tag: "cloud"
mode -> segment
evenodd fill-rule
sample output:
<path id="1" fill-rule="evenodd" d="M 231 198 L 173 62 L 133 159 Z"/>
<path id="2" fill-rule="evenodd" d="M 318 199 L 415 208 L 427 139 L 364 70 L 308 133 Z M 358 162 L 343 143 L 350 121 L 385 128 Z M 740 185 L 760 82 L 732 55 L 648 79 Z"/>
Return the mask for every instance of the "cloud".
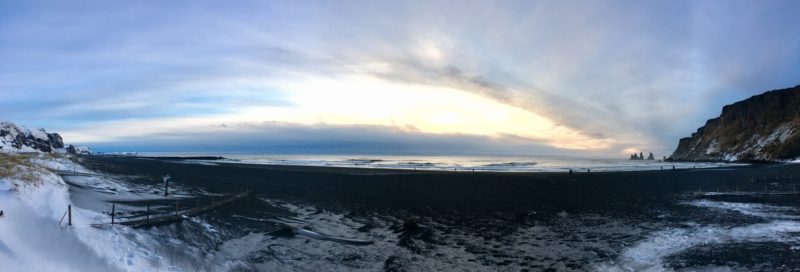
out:
<path id="1" fill-rule="evenodd" d="M 4 0 L 0 10 L 0 116 L 34 126 L 46 127 L 76 135 L 90 127 L 111 126 L 119 132 L 79 136 L 101 144 L 130 131 L 112 124 L 135 123 L 150 134 L 133 133 L 143 138 L 182 130 L 185 124 L 168 125 L 175 120 L 216 120 L 264 107 L 287 113 L 303 107 L 294 90 L 307 81 L 361 77 L 383 80 L 390 85 L 470 92 L 548 120 L 572 137 L 604 142 L 605 151 L 613 155 L 628 147 L 667 153 L 684 136 L 718 113 L 721 106 L 766 90 L 796 85 L 800 74 L 800 30 L 790 27 L 798 4 L 791 1 L 752 2 L 748 1 L 593 2 L 529 2 L 505 3 L 426 1 L 423 5 L 405 2 L 280 2 L 138 3 L 110 4 L 99 1 L 21 4 Z M 248 117 L 241 122 L 297 119 L 264 115 Z M 554 147 L 559 137 L 546 139 L 528 136 L 524 139 Z M 506 132 L 506 139 L 521 135 Z"/>
<path id="2" fill-rule="evenodd" d="M 300 125 L 275 122 L 262 122 L 258 123 L 216 124 L 213 129 L 201 132 L 195 131 L 182 132 L 178 131 L 163 132 L 151 134 L 146 137 L 123 137 L 111 142 L 92 144 L 93 148 L 98 151 L 111 151 L 128 150 L 144 152 L 178 151 L 195 152 L 234 152 L 324 154 L 378 154 L 401 155 L 429 154 L 450 155 L 472 155 L 476 154 L 497 155 L 565 154 L 563 150 L 511 137 L 493 138 L 470 135 L 448 134 L 429 134 L 412 132 L 388 126 Z M 567 151 L 569 155 L 587 154 Z"/>

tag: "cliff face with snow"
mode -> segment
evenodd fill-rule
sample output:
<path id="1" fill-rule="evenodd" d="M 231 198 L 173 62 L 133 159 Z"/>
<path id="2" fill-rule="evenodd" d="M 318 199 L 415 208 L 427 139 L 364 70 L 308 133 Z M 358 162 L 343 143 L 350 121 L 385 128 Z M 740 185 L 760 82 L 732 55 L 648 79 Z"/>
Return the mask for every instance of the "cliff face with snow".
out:
<path id="1" fill-rule="evenodd" d="M 678 146 L 669 159 L 679 161 L 770 161 L 795 159 L 800 157 L 800 85 L 791 88 L 769 91 L 723 107 L 721 115 L 717 118 L 711 119 L 706 122 L 705 126 L 701 127 L 689 137 L 680 139 Z"/>
<path id="2" fill-rule="evenodd" d="M 58 148 L 64 148 L 63 140 L 59 134 L 55 133 L 48 133 L 42 128 L 33 130 L 23 127 L 18 126 L 11 122 L 3 121 L 0 124 L 0 152 L 42 152 L 49 153 Z"/>

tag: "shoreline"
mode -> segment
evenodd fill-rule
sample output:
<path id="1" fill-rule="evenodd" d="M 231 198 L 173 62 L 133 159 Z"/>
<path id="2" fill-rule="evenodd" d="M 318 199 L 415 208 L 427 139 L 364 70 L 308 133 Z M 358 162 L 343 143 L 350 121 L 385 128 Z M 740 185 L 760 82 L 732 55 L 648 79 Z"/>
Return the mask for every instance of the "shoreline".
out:
<path id="1" fill-rule="evenodd" d="M 145 175 L 151 180 L 147 184 L 161 184 L 160 176 L 170 174 L 174 181 L 192 186 L 202 186 L 210 191 L 225 192 L 224 188 L 234 184 L 276 197 L 297 197 L 294 193 L 286 195 L 277 192 L 288 190 L 308 191 L 309 197 L 299 197 L 305 201 L 350 202 L 376 198 L 391 199 L 420 206 L 443 203 L 437 197 L 444 196 L 476 200 L 477 203 L 506 198 L 510 203 L 519 202 L 518 207 L 525 207 L 538 202 L 555 202 L 571 206 L 575 205 L 551 198 L 561 195 L 565 200 L 575 195 L 590 199 L 602 198 L 595 195 L 583 195 L 592 191 L 610 193 L 624 189 L 658 195 L 665 200 L 672 197 L 672 193 L 679 194 L 692 191 L 712 191 L 718 188 L 722 191 L 749 190 L 762 190 L 764 177 L 771 183 L 775 176 L 785 172 L 795 173 L 791 183 L 800 177 L 800 164 L 751 165 L 702 168 L 626 171 L 560 172 L 452 171 L 289 165 L 255 164 L 230 162 L 206 164 L 198 163 L 177 163 L 172 160 L 132 157 L 82 157 L 90 161 L 96 161 L 116 166 L 112 169 L 103 169 L 102 165 L 92 170 L 99 171 L 107 170 L 117 174 L 128 174 Z M 549 200 L 545 201 L 526 200 L 525 193 L 533 197 L 537 195 Z M 773 189 L 777 190 L 788 190 L 787 183 Z M 433 194 L 420 188 L 434 189 L 441 195 Z M 646 184 L 659 185 L 650 189 Z M 652 191 L 659 188 L 664 191 Z M 376 201 L 379 206 L 384 204 Z"/>
<path id="2" fill-rule="evenodd" d="M 482 166 L 472 167 L 454 167 L 458 170 L 447 170 L 439 168 L 432 168 L 420 167 L 416 168 L 368 166 L 369 164 L 363 164 L 363 167 L 353 166 L 321 165 L 310 165 L 267 163 L 249 163 L 234 159 L 221 156 L 144 156 L 119 155 L 82 155 L 82 157 L 145 159 L 168 161 L 181 161 L 191 165 L 193 160 L 199 164 L 206 162 L 214 164 L 239 165 L 245 166 L 250 165 L 255 165 L 271 167 L 275 167 L 275 169 L 305 168 L 310 169 L 335 169 L 345 171 L 360 171 L 393 172 L 413 173 L 417 172 L 432 173 L 497 173 L 520 174 L 550 174 L 565 173 L 570 174 L 569 170 L 573 170 L 571 174 L 587 174 L 586 169 L 592 170 L 587 173 L 613 173 L 678 171 L 708 169 L 731 169 L 756 166 L 770 166 L 788 164 L 792 161 L 782 162 L 739 162 L 717 161 L 696 161 L 675 162 L 680 164 L 703 163 L 713 163 L 726 164 L 723 166 L 701 167 L 680 167 L 673 169 L 666 167 L 662 169 L 601 170 L 603 168 L 595 168 L 595 169 L 583 167 L 569 168 L 553 168 L 552 172 L 548 170 L 540 171 L 512 170 L 494 170 L 480 169 Z M 562 169 L 558 172 L 554 169 Z M 628 161 L 623 159 L 619 160 Z"/>

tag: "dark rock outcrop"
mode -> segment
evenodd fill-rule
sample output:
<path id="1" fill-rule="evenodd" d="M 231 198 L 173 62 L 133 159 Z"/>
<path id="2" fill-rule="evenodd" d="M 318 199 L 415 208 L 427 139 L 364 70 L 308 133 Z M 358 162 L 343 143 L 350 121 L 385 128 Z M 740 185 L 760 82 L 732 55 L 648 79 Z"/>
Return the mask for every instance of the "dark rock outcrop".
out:
<path id="1" fill-rule="evenodd" d="M 30 130 L 24 127 L 20 127 L 10 122 L 4 121 L 0 123 L 0 149 L 14 151 L 43 152 L 50 153 L 56 148 L 63 148 L 64 146 L 62 137 L 56 133 L 47 133 L 44 129 Z"/>
<path id="2" fill-rule="evenodd" d="M 69 145 L 66 149 L 67 153 L 72 154 L 77 154 L 77 151 L 75 146 L 71 145 Z"/>
<path id="3" fill-rule="evenodd" d="M 630 160 L 645 160 L 645 158 L 642 152 L 641 151 L 638 155 L 635 153 L 632 154 L 630 158 Z M 648 158 L 647 156 L 646 160 L 655 160 L 654 156 L 652 152 L 650 152 Z"/>
<path id="4" fill-rule="evenodd" d="M 691 136 L 680 140 L 677 148 L 669 158 L 675 161 L 773 161 L 795 159 L 800 157 L 800 85 L 792 88 L 769 91 L 723 107 L 721 115 L 706 122 L 705 126 L 699 128 Z"/>

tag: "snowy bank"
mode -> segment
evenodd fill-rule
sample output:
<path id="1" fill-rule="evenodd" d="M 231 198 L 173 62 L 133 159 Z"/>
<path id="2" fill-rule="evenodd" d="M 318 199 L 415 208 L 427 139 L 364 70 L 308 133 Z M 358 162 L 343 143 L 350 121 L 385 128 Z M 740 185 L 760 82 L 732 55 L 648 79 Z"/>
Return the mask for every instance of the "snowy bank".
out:
<path id="1" fill-rule="evenodd" d="M 141 242 L 156 243 L 123 226 L 92 227 L 91 223 L 108 216 L 76 207 L 70 202 L 68 186 L 61 177 L 53 173 L 50 169 L 77 169 L 81 171 L 89 171 L 62 156 L 38 155 L 0 154 L 0 208 L 5 213 L 0 218 L 0 267 L 2 271 L 149 271 L 175 270 L 160 265 L 161 259 L 139 246 Z M 66 214 L 68 205 L 72 205 L 72 226 L 68 225 Z"/>

